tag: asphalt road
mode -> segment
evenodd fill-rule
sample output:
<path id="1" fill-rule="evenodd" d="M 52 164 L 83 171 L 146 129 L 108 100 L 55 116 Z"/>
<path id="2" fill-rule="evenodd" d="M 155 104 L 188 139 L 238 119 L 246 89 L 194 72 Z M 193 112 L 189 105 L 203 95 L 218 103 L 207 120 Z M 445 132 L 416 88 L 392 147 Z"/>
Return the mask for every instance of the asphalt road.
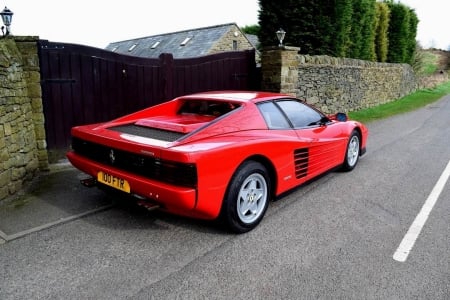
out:
<path id="1" fill-rule="evenodd" d="M 253 231 L 241 235 L 229 234 L 208 223 L 144 210 L 122 203 L 115 206 L 5 243 L 0 245 L 0 299 L 312 299 L 450 299 L 450 183 L 445 181 L 439 193 L 433 191 L 450 160 L 450 95 L 423 109 L 368 124 L 370 131 L 367 153 L 351 173 L 332 172 L 272 203 L 262 223 Z M 420 231 L 415 226 L 416 237 L 404 261 L 393 259 L 395 254 L 412 224 L 429 199 L 435 204 L 425 206 L 428 211 L 427 218 L 419 217 L 423 224 Z"/>

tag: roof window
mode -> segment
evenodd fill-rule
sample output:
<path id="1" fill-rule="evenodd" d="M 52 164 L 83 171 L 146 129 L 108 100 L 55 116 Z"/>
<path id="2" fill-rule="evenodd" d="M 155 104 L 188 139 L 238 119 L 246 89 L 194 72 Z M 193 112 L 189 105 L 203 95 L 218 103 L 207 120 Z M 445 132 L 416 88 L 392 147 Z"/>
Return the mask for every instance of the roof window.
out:
<path id="1" fill-rule="evenodd" d="M 151 49 L 155 49 L 161 42 L 162 41 L 156 41 L 151 47 Z"/>
<path id="2" fill-rule="evenodd" d="M 179 45 L 184 46 L 191 40 L 191 37 L 187 37 L 184 41 L 183 39 L 183 42 Z"/>
<path id="3" fill-rule="evenodd" d="M 128 50 L 130 52 L 134 50 L 137 46 L 137 44 L 133 44 Z"/>

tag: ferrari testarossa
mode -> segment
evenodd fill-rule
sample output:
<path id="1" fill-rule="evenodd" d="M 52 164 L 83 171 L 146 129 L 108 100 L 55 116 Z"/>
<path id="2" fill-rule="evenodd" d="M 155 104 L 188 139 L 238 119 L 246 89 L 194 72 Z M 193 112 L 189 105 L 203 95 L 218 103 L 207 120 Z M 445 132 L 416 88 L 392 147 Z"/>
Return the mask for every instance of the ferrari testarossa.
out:
<path id="1" fill-rule="evenodd" d="M 303 101 L 286 94 L 245 91 L 215 91 L 182 96 L 169 101 L 105 123 L 72 127 L 72 149 L 66 154 L 72 165 L 91 176 L 82 182 L 86 185 L 97 185 L 120 191 L 135 197 L 148 208 L 155 207 L 170 213 L 201 219 L 218 219 L 232 231 L 240 233 L 246 232 L 256 227 L 264 216 L 270 200 L 329 170 L 339 168 L 349 171 L 356 166 L 360 156 L 365 153 L 368 130 L 361 122 L 348 120 L 346 113 L 326 115 Z"/>

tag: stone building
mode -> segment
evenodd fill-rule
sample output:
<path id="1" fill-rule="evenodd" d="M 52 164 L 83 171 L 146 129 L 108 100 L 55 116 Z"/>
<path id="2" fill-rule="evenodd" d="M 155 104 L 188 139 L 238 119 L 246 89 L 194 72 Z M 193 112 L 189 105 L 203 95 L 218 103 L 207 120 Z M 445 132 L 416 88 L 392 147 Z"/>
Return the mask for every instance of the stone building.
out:
<path id="1" fill-rule="evenodd" d="M 257 50 L 257 45 L 253 44 L 258 40 L 255 36 L 244 34 L 235 23 L 229 23 L 218 25 L 163 34 L 138 38 L 110 43 L 105 49 L 118 53 L 141 57 L 152 58 L 158 58 L 161 53 L 171 53 L 175 59 L 182 58 L 189 58 L 229 51 L 239 51 L 256 49 L 256 61 L 259 62 L 259 53 Z"/>

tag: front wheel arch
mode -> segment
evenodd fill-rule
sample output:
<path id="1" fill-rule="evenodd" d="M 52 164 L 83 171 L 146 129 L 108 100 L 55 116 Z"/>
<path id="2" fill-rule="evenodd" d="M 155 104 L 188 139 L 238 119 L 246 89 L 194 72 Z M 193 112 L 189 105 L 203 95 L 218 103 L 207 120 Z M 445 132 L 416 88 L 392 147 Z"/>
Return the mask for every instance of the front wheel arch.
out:
<path id="1" fill-rule="evenodd" d="M 342 166 L 342 170 L 345 171 L 349 171 L 353 170 L 356 166 L 359 160 L 359 158 L 361 154 L 362 136 L 360 131 L 356 127 L 351 133 L 347 144 L 344 158 Z"/>

